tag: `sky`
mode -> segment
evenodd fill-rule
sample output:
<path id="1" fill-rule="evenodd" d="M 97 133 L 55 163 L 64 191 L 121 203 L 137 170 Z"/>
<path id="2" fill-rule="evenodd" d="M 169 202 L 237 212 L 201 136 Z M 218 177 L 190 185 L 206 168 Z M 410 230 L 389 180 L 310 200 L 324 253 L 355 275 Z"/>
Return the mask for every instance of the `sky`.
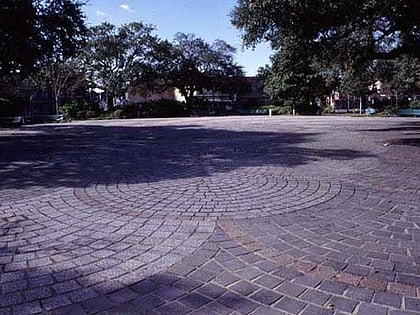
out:
<path id="1" fill-rule="evenodd" d="M 243 67 L 247 75 L 252 76 L 256 74 L 258 68 L 269 63 L 269 57 L 272 53 L 268 43 L 259 44 L 254 50 L 243 48 L 239 30 L 231 25 L 229 16 L 236 3 L 235 0 L 124 0 L 89 0 L 84 9 L 89 27 L 107 21 L 117 26 L 126 23 L 137 21 L 154 25 L 157 30 L 156 34 L 161 38 L 171 40 L 177 32 L 192 33 L 210 43 L 217 39 L 222 39 L 237 49 L 236 62 Z"/>

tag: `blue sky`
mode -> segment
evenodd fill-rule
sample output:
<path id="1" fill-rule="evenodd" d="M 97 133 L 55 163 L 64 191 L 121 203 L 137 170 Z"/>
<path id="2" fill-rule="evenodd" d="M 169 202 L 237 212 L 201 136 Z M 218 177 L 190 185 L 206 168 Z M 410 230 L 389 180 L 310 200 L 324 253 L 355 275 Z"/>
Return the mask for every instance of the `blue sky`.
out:
<path id="1" fill-rule="evenodd" d="M 237 48 L 236 62 L 244 67 L 247 75 L 255 75 L 258 68 L 269 62 L 269 57 L 272 52 L 268 44 L 265 43 L 258 46 L 255 50 L 249 49 L 243 49 L 239 31 L 231 25 L 229 15 L 236 3 L 236 0 L 138 0 L 134 1 L 124 0 L 89 0 L 89 2 L 85 7 L 85 11 L 89 25 L 96 25 L 103 21 L 108 21 L 113 24 L 118 25 L 134 21 L 141 21 L 155 26 L 158 34 L 161 38 L 172 39 L 176 32 L 193 33 L 209 42 L 213 42 L 216 39 L 222 39 Z"/>

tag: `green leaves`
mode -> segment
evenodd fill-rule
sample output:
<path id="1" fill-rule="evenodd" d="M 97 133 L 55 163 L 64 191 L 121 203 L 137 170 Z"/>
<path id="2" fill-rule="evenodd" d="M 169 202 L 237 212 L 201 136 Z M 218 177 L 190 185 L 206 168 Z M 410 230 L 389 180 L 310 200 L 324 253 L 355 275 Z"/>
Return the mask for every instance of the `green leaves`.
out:
<path id="1" fill-rule="evenodd" d="M 266 89 L 274 96 L 283 96 L 310 99 L 311 95 L 319 94 L 329 88 L 340 88 L 359 95 L 364 93 L 375 78 L 372 70 L 373 60 L 396 60 L 403 55 L 420 58 L 420 14 L 420 0 L 357 0 L 351 1 L 335 0 L 239 0 L 232 14 L 232 23 L 243 32 L 243 41 L 246 46 L 252 46 L 263 40 L 270 41 L 275 53 L 272 60 L 272 66 L 266 77 Z M 405 72 L 402 77 L 413 77 Z M 399 86 L 406 85 L 400 80 Z"/>
<path id="2" fill-rule="evenodd" d="M 106 90 L 110 97 L 123 95 L 128 86 L 136 83 L 141 80 L 150 67 L 153 62 L 154 51 L 157 46 L 158 39 L 152 33 L 154 29 L 150 26 L 139 22 L 133 22 L 122 26 L 118 28 L 109 23 L 103 23 L 90 29 L 84 52 L 84 58 L 87 69 L 88 75 L 92 83 Z"/>

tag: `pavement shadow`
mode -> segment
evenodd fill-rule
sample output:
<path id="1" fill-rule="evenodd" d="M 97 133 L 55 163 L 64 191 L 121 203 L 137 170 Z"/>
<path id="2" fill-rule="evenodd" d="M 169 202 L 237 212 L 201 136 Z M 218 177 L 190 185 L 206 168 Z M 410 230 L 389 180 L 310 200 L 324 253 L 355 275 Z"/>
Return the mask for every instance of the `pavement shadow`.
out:
<path id="1" fill-rule="evenodd" d="M 373 156 L 369 153 L 348 149 L 317 149 L 305 147 L 301 144 L 316 141 L 316 133 L 271 132 L 237 131 L 207 128 L 193 125 L 140 127 L 126 126 L 70 125 L 33 126 L 21 129 L 29 133 L 0 134 L 0 190 L 9 189 L 23 189 L 27 187 L 83 187 L 93 184 L 98 184 L 155 182 L 165 180 L 188 178 L 199 176 L 210 176 L 217 172 L 228 172 L 242 167 L 272 165 L 282 165 L 291 167 L 309 163 L 322 159 L 339 160 L 349 160 Z"/>
<path id="2" fill-rule="evenodd" d="M 386 140 L 392 145 L 396 145 L 409 146 L 420 147 L 420 121 L 406 121 L 405 123 L 392 126 L 393 127 L 381 128 L 377 128 L 359 130 L 362 132 L 385 133 Z"/>

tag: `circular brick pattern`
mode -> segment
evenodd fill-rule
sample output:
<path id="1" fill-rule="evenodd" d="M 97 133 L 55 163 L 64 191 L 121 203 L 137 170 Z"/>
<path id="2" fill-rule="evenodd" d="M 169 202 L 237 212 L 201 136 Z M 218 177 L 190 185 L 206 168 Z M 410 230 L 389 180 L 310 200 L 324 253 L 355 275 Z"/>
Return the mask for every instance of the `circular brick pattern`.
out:
<path id="1" fill-rule="evenodd" d="M 225 217 L 242 218 L 277 215 L 312 207 L 332 199 L 343 192 L 344 188 L 339 182 L 323 181 L 307 178 L 283 177 L 283 168 L 271 167 L 255 167 L 224 173 L 214 173 L 210 176 L 195 177 L 179 180 L 153 181 L 154 174 L 140 174 L 141 183 L 133 179 L 126 183 L 114 185 L 97 185 L 75 190 L 74 195 L 84 204 L 90 207 L 100 207 L 106 211 L 129 214 L 134 216 L 145 217 L 156 216 L 188 219 L 190 218 L 217 219 Z M 167 169 L 159 169 L 159 172 L 172 172 L 177 170 Z"/>
<path id="2" fill-rule="evenodd" d="M 308 117 L 295 118 L 229 117 L 212 119 L 128 120 L 33 126 L 14 131 L 0 131 L 1 154 L 0 159 L 0 313 L 122 313 L 154 312 L 166 314 L 186 313 L 301 314 L 336 313 L 353 314 L 395 314 L 420 312 L 420 209 L 417 122 L 412 120 Z"/>

